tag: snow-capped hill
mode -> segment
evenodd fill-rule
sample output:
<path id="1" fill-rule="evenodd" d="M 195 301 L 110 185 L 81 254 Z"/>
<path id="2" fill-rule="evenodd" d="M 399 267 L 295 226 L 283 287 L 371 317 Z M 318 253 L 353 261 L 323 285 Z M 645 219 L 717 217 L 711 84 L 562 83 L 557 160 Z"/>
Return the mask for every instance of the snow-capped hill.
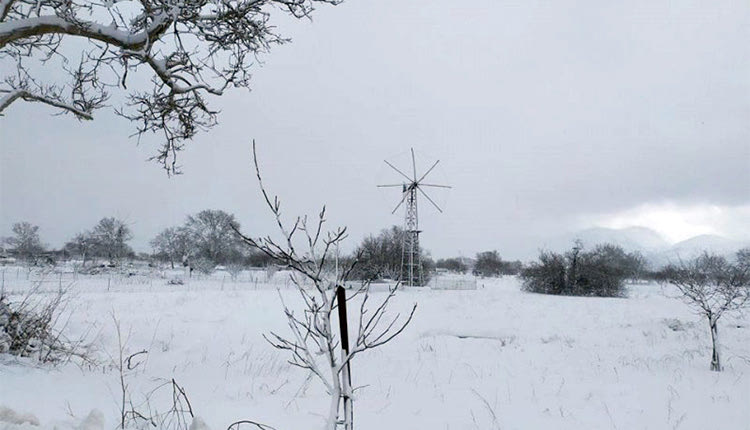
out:
<path id="1" fill-rule="evenodd" d="M 683 258 L 691 258 L 705 251 L 722 255 L 733 254 L 738 250 L 750 244 L 716 235 L 700 235 L 680 242 L 674 245 L 670 249 L 670 253 L 678 255 Z"/>
<path id="2" fill-rule="evenodd" d="M 750 242 L 732 239 L 717 235 L 699 235 L 675 244 L 670 247 L 659 252 L 645 253 L 646 258 L 650 261 L 653 267 L 658 267 L 672 263 L 677 263 L 695 258 L 704 252 L 721 255 L 730 259 L 734 258 L 734 254 L 740 249 L 746 247 L 750 247 Z"/>

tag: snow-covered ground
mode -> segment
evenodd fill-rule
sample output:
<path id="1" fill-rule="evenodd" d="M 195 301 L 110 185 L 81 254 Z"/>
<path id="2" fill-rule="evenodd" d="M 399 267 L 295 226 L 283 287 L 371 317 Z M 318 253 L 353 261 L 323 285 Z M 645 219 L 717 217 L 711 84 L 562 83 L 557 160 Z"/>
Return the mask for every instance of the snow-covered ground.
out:
<path id="1" fill-rule="evenodd" d="M 412 303 L 419 303 L 415 319 L 402 335 L 380 349 L 361 354 L 351 369 L 356 390 L 355 425 L 360 429 L 750 429 L 750 316 L 727 316 L 720 323 L 726 372 L 709 372 L 710 342 L 706 323 L 657 285 L 632 285 L 627 299 L 557 297 L 523 293 L 516 278 L 478 279 L 476 290 L 406 289 L 398 294 L 392 310 L 406 312 Z M 70 364 L 55 368 L 32 366 L 5 357 L 0 365 L 0 407 L 34 415 L 44 429 L 67 420 L 83 420 L 93 409 L 102 412 L 105 430 L 116 428 L 119 418 L 119 374 L 112 364 L 119 350 L 114 320 L 119 321 L 127 352 L 150 351 L 126 381 L 134 400 L 171 377 L 184 387 L 196 413 L 214 430 L 223 429 L 236 420 L 251 419 L 282 429 L 313 429 L 321 427 L 329 402 L 321 386 L 302 370 L 286 364 L 287 356 L 268 345 L 261 335 L 272 330 L 284 334 L 287 329 L 279 296 L 290 306 L 300 302 L 282 273 L 243 273 L 237 282 L 220 273 L 208 279 L 191 279 L 183 285 L 166 285 L 178 272 L 158 277 L 132 277 L 49 275 L 43 289 L 53 291 L 61 285 L 68 288 L 70 318 L 66 330 L 73 335 L 87 333 L 97 347 L 98 367 L 82 367 Z M 19 294 L 31 287 L 34 275 L 3 269 L 5 293 Z"/>

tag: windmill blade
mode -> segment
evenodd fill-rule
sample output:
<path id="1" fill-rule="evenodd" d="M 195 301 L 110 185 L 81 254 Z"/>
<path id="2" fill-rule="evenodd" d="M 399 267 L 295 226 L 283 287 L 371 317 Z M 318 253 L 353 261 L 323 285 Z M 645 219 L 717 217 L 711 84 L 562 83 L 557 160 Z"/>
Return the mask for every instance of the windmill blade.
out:
<path id="1" fill-rule="evenodd" d="M 411 148 L 411 152 L 413 164 L 413 173 L 414 177 L 413 180 L 414 182 L 418 182 L 416 179 L 416 165 L 414 152 L 413 148 Z"/>
<path id="2" fill-rule="evenodd" d="M 398 169 L 386 160 L 384 160 L 385 163 L 400 174 L 406 178 L 410 182 L 414 181 L 410 178 L 400 170 Z"/>
<path id="3" fill-rule="evenodd" d="M 419 186 L 422 187 L 434 187 L 443 188 L 452 189 L 452 186 L 443 185 L 433 184 L 424 184 L 420 183 Z"/>
<path id="4" fill-rule="evenodd" d="M 443 212 L 442 209 L 428 196 L 419 186 L 417 187 L 416 187 L 425 198 L 436 207 L 439 212 L 441 213 Z"/>
<path id="5" fill-rule="evenodd" d="M 378 185 L 375 187 L 381 187 L 379 188 L 388 187 L 402 187 L 405 185 L 403 184 L 386 184 L 384 185 Z"/>
<path id="6" fill-rule="evenodd" d="M 392 213 L 393 215 L 404 202 L 408 194 L 408 192 L 404 192 L 401 200 L 395 208 L 393 209 Z"/>
<path id="7" fill-rule="evenodd" d="M 441 160 L 437 160 L 422 176 L 417 182 L 421 182 L 437 165 L 440 161 Z"/>

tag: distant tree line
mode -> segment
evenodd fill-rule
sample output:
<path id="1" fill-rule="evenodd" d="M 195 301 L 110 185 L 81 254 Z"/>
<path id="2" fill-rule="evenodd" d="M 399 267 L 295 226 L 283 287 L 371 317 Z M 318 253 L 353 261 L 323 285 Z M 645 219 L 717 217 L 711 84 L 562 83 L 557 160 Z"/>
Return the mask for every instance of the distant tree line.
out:
<path id="1" fill-rule="evenodd" d="M 165 228 L 150 241 L 152 252 L 142 257 L 167 264 L 172 268 L 184 266 L 206 273 L 213 271 L 217 266 L 223 266 L 231 271 L 244 267 L 261 267 L 273 264 L 269 256 L 247 247 L 237 235 L 240 225 L 234 215 L 221 210 L 204 210 L 188 216 L 183 224 Z M 60 251 L 47 252 L 39 237 L 39 227 L 24 221 L 13 225 L 13 236 L 4 241 L 10 254 L 26 261 L 36 261 L 40 256 L 53 254 L 63 258 L 76 258 L 82 261 L 83 267 L 104 259 L 108 265 L 120 265 L 124 259 L 136 257 L 128 242 L 134 237 L 128 223 L 114 217 L 107 217 L 102 219 L 91 229 L 78 234 L 68 241 Z M 349 278 L 369 281 L 381 279 L 396 280 L 400 278 L 403 254 L 404 230 L 396 225 L 365 237 L 351 254 L 337 255 L 337 259 L 328 262 L 331 270 L 339 262 L 343 268 L 358 260 Z M 472 273 L 477 276 L 490 277 L 519 274 L 522 268 L 521 261 L 504 261 L 495 250 L 477 253 L 475 258 L 450 258 L 433 261 L 426 251 L 419 249 L 425 285 L 437 270 L 459 273 Z"/>
<path id="2" fill-rule="evenodd" d="M 449 273 L 464 274 L 471 272 L 473 275 L 483 277 L 497 277 L 507 275 L 517 275 L 520 271 L 523 265 L 520 261 L 511 261 L 503 260 L 497 250 L 478 252 L 474 258 L 456 257 L 440 259 L 435 263 L 435 268 Z"/>
<path id="3" fill-rule="evenodd" d="M 123 221 L 113 217 L 103 218 L 90 230 L 78 234 L 63 246 L 61 250 L 48 250 L 41 240 L 39 233 L 39 227 L 26 222 L 15 223 L 12 227 L 13 235 L 2 241 L 7 254 L 30 264 L 49 263 L 57 256 L 68 257 L 72 256 L 82 258 L 84 263 L 96 260 L 98 258 L 105 259 L 111 264 L 118 264 L 122 259 L 134 257 L 134 252 L 127 242 L 132 239 L 132 234 L 128 225 Z"/>
<path id="4" fill-rule="evenodd" d="M 500 256 L 497 251 L 488 251 L 478 253 L 475 260 L 472 272 L 475 275 L 485 277 L 494 277 L 506 275 L 516 275 L 522 270 L 522 263 L 519 261 L 504 261 Z"/>
<path id="5" fill-rule="evenodd" d="M 270 263 L 270 258 L 261 253 L 248 249 L 237 236 L 234 229 L 239 229 L 239 225 L 234 216 L 220 210 L 205 210 L 187 217 L 184 225 L 166 228 L 150 241 L 153 252 L 144 257 L 169 264 L 173 268 L 177 265 L 185 265 L 208 273 L 219 265 L 264 266 Z M 39 227 L 26 222 L 20 222 L 13 225 L 12 229 L 13 235 L 1 241 L 6 254 L 30 264 L 36 264 L 42 261 L 48 262 L 53 258 L 74 258 L 80 260 L 82 268 L 103 261 L 106 265 L 119 266 L 124 260 L 136 258 L 136 254 L 129 244 L 133 237 L 131 229 L 125 221 L 114 217 L 104 217 L 93 228 L 77 234 L 72 238 L 59 250 L 47 250 L 40 239 Z"/>
<path id="6" fill-rule="evenodd" d="M 518 261 L 504 260 L 496 250 L 478 252 L 474 258 L 456 257 L 439 259 L 435 262 L 424 249 L 420 250 L 425 285 L 437 271 L 486 277 L 519 276 L 523 282 L 523 289 L 529 292 L 562 295 L 595 296 L 624 296 L 624 282 L 628 280 L 647 279 L 668 282 L 664 271 L 650 271 L 643 256 L 636 252 L 628 253 L 618 246 L 610 244 L 599 245 L 588 251 L 578 241 L 569 251 L 562 253 L 544 251 L 540 253 L 538 260 L 525 265 Z M 232 273 L 247 267 L 262 267 L 274 264 L 270 257 L 245 245 L 236 233 L 240 226 L 234 215 L 221 210 L 204 210 L 188 216 L 183 224 L 166 228 L 157 234 L 150 242 L 152 252 L 144 257 L 167 265 L 174 268 L 182 265 L 208 274 L 220 265 Z M 129 243 L 134 235 L 126 222 L 114 217 L 104 217 L 90 229 L 75 235 L 58 251 L 48 251 L 40 239 L 39 227 L 24 221 L 12 225 L 12 236 L 2 240 L 4 254 L 34 264 L 47 261 L 52 257 L 80 259 L 83 267 L 100 262 L 115 266 L 136 257 Z M 353 252 L 337 256 L 326 263 L 329 270 L 335 270 L 335 266 L 348 267 L 356 259 L 357 263 L 350 275 L 349 279 L 371 281 L 380 279 L 395 280 L 400 279 L 403 254 L 404 230 L 396 225 L 364 238 Z"/>

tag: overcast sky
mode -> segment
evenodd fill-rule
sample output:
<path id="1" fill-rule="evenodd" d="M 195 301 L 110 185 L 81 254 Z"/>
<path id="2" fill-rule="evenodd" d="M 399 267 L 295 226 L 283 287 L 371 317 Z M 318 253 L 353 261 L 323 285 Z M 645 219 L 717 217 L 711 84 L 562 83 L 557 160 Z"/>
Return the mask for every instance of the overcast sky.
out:
<path id="1" fill-rule="evenodd" d="M 182 223 L 186 215 L 209 207 L 234 213 L 249 235 L 270 233 L 273 225 L 261 202 L 251 167 L 250 141 L 256 139 L 268 190 L 280 196 L 289 215 L 315 212 L 326 202 L 331 225 L 349 225 L 352 247 L 365 235 L 402 222 L 403 213 L 389 214 L 400 198 L 399 190 L 381 191 L 374 186 L 400 180 L 383 162 L 383 158 L 405 167 L 410 146 L 417 150 L 418 168 L 436 159 L 442 160 L 432 179 L 455 186 L 449 193 L 434 196 L 445 211 L 442 215 L 420 200 L 421 243 L 436 256 L 469 255 L 492 248 L 509 257 L 524 255 L 551 235 L 593 226 L 624 227 L 635 224 L 653 228 L 673 242 L 704 232 L 747 239 L 750 225 L 750 3 L 746 1 L 537 1 L 349 0 L 337 7 L 319 7 L 312 22 L 279 20 L 280 29 L 293 43 L 274 48 L 254 72 L 253 92 L 237 90 L 211 103 L 222 110 L 219 126 L 190 143 L 180 157 L 184 175 L 171 178 L 146 158 L 153 154 L 159 136 L 148 136 L 137 144 L 128 121 L 101 110 L 93 122 L 80 123 L 45 106 L 16 102 L 0 120 L 0 236 L 9 234 L 12 223 L 25 219 L 40 226 L 44 241 L 56 247 L 105 216 L 118 216 L 131 223 L 136 250 L 147 250 L 148 240 L 163 228 Z"/>

